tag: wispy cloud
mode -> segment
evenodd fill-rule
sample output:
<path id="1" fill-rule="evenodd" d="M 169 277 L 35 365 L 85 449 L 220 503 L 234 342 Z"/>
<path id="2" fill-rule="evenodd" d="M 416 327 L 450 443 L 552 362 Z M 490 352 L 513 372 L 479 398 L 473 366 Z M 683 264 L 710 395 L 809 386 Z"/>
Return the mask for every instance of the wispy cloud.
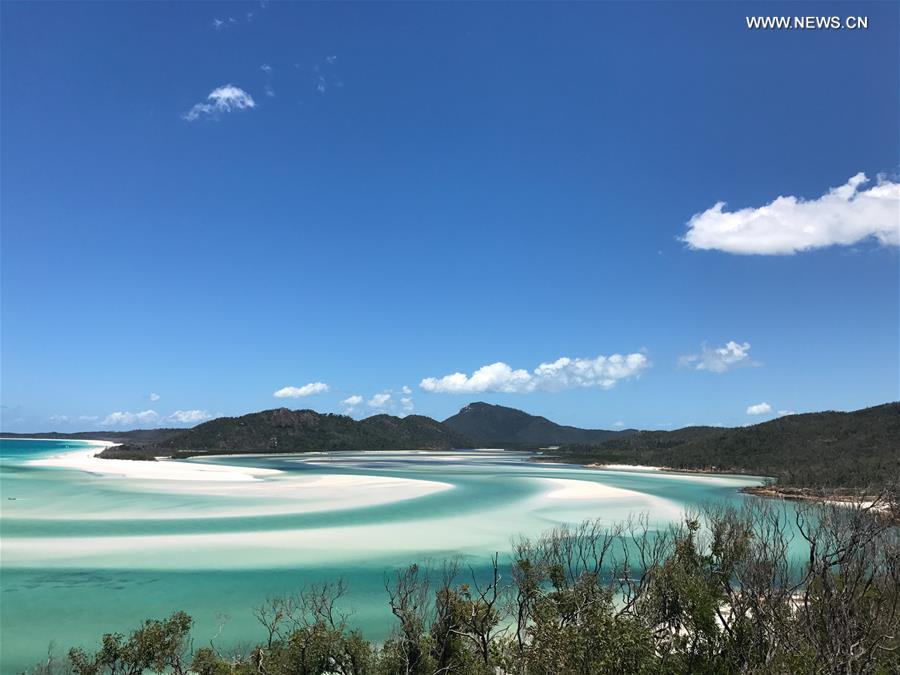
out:
<path id="1" fill-rule="evenodd" d="M 751 405 L 747 407 L 746 412 L 747 415 L 752 415 L 756 416 L 770 413 L 772 409 L 770 404 L 766 402 L 762 402 L 757 404 Z"/>
<path id="2" fill-rule="evenodd" d="M 311 74 L 316 91 L 323 95 L 331 87 L 338 88 L 342 88 L 344 83 L 338 72 L 336 65 L 339 58 L 335 55 L 329 55 L 311 67 L 298 63 L 294 63 L 294 68 L 305 74 Z"/>
<path id="3" fill-rule="evenodd" d="M 159 400 L 160 400 L 160 395 L 156 393 L 151 392 L 148 396 L 148 397 L 151 402 L 155 402 Z"/>
<path id="4" fill-rule="evenodd" d="M 785 416 L 794 415 L 798 414 L 797 411 L 786 409 L 784 410 L 778 410 L 777 412 L 778 416 Z"/>
<path id="5" fill-rule="evenodd" d="M 869 182 L 864 173 L 858 173 L 841 186 L 833 188 L 817 199 L 807 200 L 793 196 L 781 196 L 764 206 L 728 212 L 724 210 L 725 202 L 718 202 L 711 208 L 692 217 L 688 223 L 688 230 L 682 239 L 691 249 L 716 250 L 737 254 L 791 254 L 801 251 L 837 245 L 851 245 L 872 237 L 883 245 L 900 245 L 900 184 L 879 176 L 875 185 L 866 190 L 861 187 Z"/>
<path id="6" fill-rule="evenodd" d="M 344 409 L 344 414 L 351 415 L 355 414 L 359 406 L 363 404 L 365 400 L 363 396 L 354 394 L 342 400 L 340 404 Z"/>
<path id="7" fill-rule="evenodd" d="M 555 391 L 583 387 L 598 387 L 609 389 L 621 380 L 638 376 L 652 365 L 643 353 L 634 353 L 625 355 L 617 354 L 592 358 L 560 358 L 555 361 L 541 364 L 532 371 L 512 368 L 502 361 L 483 366 L 469 375 L 458 372 L 438 378 L 425 378 L 420 383 L 420 388 L 427 392 L 460 394 L 489 392 L 512 393 L 528 393 L 536 391 Z"/>
<path id="8" fill-rule="evenodd" d="M 368 406 L 375 408 L 383 408 L 389 405 L 392 397 L 390 393 L 384 392 L 373 395 L 367 403 Z"/>
<path id="9" fill-rule="evenodd" d="M 274 392 L 273 396 L 277 398 L 298 398 L 328 392 L 330 386 L 322 382 L 312 382 L 299 387 L 293 386 L 287 386 Z"/>
<path id="10" fill-rule="evenodd" d="M 221 18 L 214 18 L 211 25 L 214 30 L 219 31 L 235 26 L 241 22 L 232 15 L 228 15 Z M 250 23 L 263 11 L 267 8 L 267 2 L 260 1 L 259 4 L 259 12 L 247 11 L 243 12 L 243 21 Z"/>
<path id="11" fill-rule="evenodd" d="M 118 411 L 111 413 L 102 421 L 101 425 L 106 427 L 117 426 L 152 425 L 159 421 L 159 414 L 151 409 L 140 412 Z"/>
<path id="12" fill-rule="evenodd" d="M 232 84 L 227 84 L 213 90 L 207 97 L 207 102 L 197 103 L 181 117 L 187 121 L 194 121 L 205 116 L 217 120 L 221 115 L 235 111 L 255 108 L 256 104 L 251 95 L 242 89 Z"/>
<path id="13" fill-rule="evenodd" d="M 214 416 L 205 410 L 194 409 L 192 410 L 178 410 L 171 414 L 168 419 L 173 422 L 181 424 L 196 424 L 210 419 Z"/>
<path id="14" fill-rule="evenodd" d="M 723 346 L 715 348 L 708 348 L 704 343 L 700 353 L 680 356 L 678 365 L 692 367 L 697 370 L 706 370 L 711 372 L 720 373 L 738 367 L 756 365 L 760 365 L 751 360 L 749 352 L 751 346 L 749 342 L 740 343 L 733 341 L 729 341 Z"/>

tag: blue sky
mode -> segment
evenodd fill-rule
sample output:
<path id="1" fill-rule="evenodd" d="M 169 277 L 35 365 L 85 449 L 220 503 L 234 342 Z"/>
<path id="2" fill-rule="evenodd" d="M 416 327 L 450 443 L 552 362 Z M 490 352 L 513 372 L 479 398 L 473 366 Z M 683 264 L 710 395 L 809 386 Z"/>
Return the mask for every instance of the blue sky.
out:
<path id="1" fill-rule="evenodd" d="M 781 15 L 802 5 L 718 3 L 25 3 L 3 2 L 0 76 L 2 203 L 2 429 L 13 432 L 190 424 L 216 414 L 236 414 L 283 405 L 330 411 L 418 413 L 444 418 L 474 399 L 510 405 L 572 425 L 666 427 L 695 423 L 746 424 L 789 411 L 852 409 L 900 398 L 898 219 L 898 4 L 803 3 L 803 14 L 869 16 L 868 30 L 747 30 L 744 15 Z"/>

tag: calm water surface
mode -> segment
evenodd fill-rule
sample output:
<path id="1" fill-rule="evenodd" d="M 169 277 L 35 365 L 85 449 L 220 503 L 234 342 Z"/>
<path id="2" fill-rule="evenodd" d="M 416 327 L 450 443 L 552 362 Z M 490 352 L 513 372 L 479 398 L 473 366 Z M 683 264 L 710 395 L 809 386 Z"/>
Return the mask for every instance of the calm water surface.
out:
<path id="1" fill-rule="evenodd" d="M 261 636 L 251 610 L 269 595 L 289 592 L 311 582 L 343 577 L 349 584 L 353 621 L 370 639 L 384 639 L 392 627 L 384 589 L 385 574 L 411 562 L 461 556 L 478 571 L 493 551 L 508 552 L 510 540 L 519 535 L 535 536 L 554 525 L 598 517 L 611 522 L 645 511 L 659 527 L 679 518 L 684 509 L 710 502 L 736 502 L 748 498 L 737 490 L 761 482 L 758 478 L 581 469 L 575 466 L 534 464 L 528 454 L 483 450 L 436 453 L 397 452 L 193 459 L 186 463 L 277 470 L 245 481 L 194 481 L 149 479 L 32 465 L 33 460 L 91 447 L 87 442 L 0 440 L 0 633 L 0 673 L 23 671 L 42 657 L 52 640 L 61 652 L 73 645 L 93 647 L 102 632 L 127 631 L 142 619 L 184 610 L 195 617 L 194 643 L 226 646 Z"/>

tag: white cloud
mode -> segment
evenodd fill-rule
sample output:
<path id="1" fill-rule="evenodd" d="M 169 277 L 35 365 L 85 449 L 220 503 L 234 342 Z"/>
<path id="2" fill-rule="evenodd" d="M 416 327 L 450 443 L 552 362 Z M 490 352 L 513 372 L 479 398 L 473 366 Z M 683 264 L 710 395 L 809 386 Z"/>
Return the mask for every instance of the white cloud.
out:
<path id="1" fill-rule="evenodd" d="M 271 66 L 267 64 L 262 64 L 259 68 L 267 74 L 271 74 L 272 70 L 273 70 Z"/>
<path id="2" fill-rule="evenodd" d="M 383 393 L 376 394 L 368 401 L 367 405 L 374 408 L 382 408 L 389 404 L 391 400 L 391 394 L 385 392 Z"/>
<path id="3" fill-rule="evenodd" d="M 178 410 L 171 414 L 168 419 L 173 422 L 182 424 L 199 423 L 211 419 L 212 415 L 208 411 L 204 410 L 192 409 L 194 410 Z"/>
<path id="4" fill-rule="evenodd" d="M 403 410 L 408 413 L 414 411 L 414 403 L 412 397 L 402 397 L 400 400 L 401 406 Z"/>
<path id="5" fill-rule="evenodd" d="M 625 426 L 624 422 L 622 421 L 616 421 L 611 425 L 615 428 L 621 428 Z"/>
<path id="6" fill-rule="evenodd" d="M 729 341 L 724 346 L 712 349 L 703 344 L 700 354 L 683 355 L 679 359 L 679 364 L 683 366 L 691 366 L 698 370 L 706 370 L 717 373 L 721 373 L 736 367 L 758 365 L 750 359 L 749 351 L 751 347 L 749 342 L 738 343 L 734 341 Z"/>
<path id="7" fill-rule="evenodd" d="M 580 387 L 599 387 L 610 389 L 620 380 L 637 376 L 651 366 L 648 358 L 640 352 L 626 355 L 614 354 L 610 356 L 601 356 L 591 359 L 561 357 L 553 362 L 541 364 L 531 372 L 523 369 L 512 369 L 508 364 L 501 362 L 483 366 L 470 375 L 459 372 L 437 378 L 425 378 L 419 384 L 424 391 L 442 393 L 479 393 L 483 392 L 528 393 L 540 390 L 555 391 Z"/>
<path id="8" fill-rule="evenodd" d="M 761 415 L 765 414 L 770 413 L 772 409 L 770 404 L 764 402 L 748 406 L 746 410 L 746 414 L 751 415 Z"/>
<path id="9" fill-rule="evenodd" d="M 356 411 L 358 406 L 364 403 L 364 396 L 354 394 L 344 399 L 340 402 L 343 407 L 344 405 L 344 412 L 349 415 L 353 415 Z"/>
<path id="10" fill-rule="evenodd" d="M 99 417 L 95 415 L 82 415 L 78 417 L 79 422 L 80 421 L 96 421 L 100 418 Z"/>
<path id="11" fill-rule="evenodd" d="M 148 397 L 151 402 L 155 402 L 159 400 L 160 400 L 160 396 L 156 393 L 150 393 Z"/>
<path id="12" fill-rule="evenodd" d="M 64 415 L 55 414 L 50 417 L 49 421 L 53 423 L 67 423 L 69 420 L 68 416 Z"/>
<path id="13" fill-rule="evenodd" d="M 214 18 L 212 22 L 212 27 L 216 30 L 222 30 L 227 26 L 226 22 L 218 18 Z"/>
<path id="14" fill-rule="evenodd" d="M 299 387 L 291 386 L 287 386 L 274 392 L 273 396 L 277 398 L 298 398 L 323 393 L 329 391 L 329 385 L 321 382 L 312 382 Z"/>
<path id="15" fill-rule="evenodd" d="M 131 426 L 141 424 L 145 425 L 158 423 L 159 415 L 154 410 L 150 409 L 142 412 L 127 412 L 117 411 L 109 414 L 102 422 L 102 426 Z"/>
<path id="16" fill-rule="evenodd" d="M 411 394 L 412 393 L 412 389 L 408 386 L 404 385 L 401 389 L 401 393 L 407 395 Z"/>
<path id="17" fill-rule="evenodd" d="M 205 115 L 216 118 L 225 113 L 229 113 L 234 111 L 255 108 L 256 104 L 252 97 L 246 91 L 232 84 L 227 84 L 213 90 L 207 97 L 208 102 L 195 104 L 189 111 L 182 115 L 182 118 L 188 121 L 193 121 Z"/>
<path id="18" fill-rule="evenodd" d="M 797 411 L 791 410 L 778 410 L 777 412 L 778 416 L 783 416 L 794 415 L 798 414 Z"/>
<path id="19" fill-rule="evenodd" d="M 688 231 L 682 239 L 691 249 L 716 250 L 738 254 L 791 254 L 801 251 L 837 245 L 850 245 L 872 237 L 884 245 L 900 245 L 900 184 L 879 176 L 875 185 L 866 190 L 860 189 L 868 180 L 864 173 L 858 173 L 841 186 L 831 189 L 819 198 L 807 201 L 793 196 L 781 196 L 765 206 L 729 212 L 723 210 L 726 203 L 719 202 L 709 209 L 692 217 L 688 223 Z"/>

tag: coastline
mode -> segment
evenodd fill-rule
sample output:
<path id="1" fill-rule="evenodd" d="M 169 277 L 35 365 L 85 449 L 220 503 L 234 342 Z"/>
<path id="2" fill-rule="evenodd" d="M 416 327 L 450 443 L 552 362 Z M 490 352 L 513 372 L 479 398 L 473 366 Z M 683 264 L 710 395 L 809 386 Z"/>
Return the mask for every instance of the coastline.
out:
<path id="1" fill-rule="evenodd" d="M 254 481 L 281 474 L 280 470 L 219 465 L 198 464 L 161 458 L 156 461 L 136 461 L 129 459 L 117 459 L 101 458 L 96 447 L 110 448 L 120 444 L 97 440 L 91 448 L 62 453 L 48 457 L 30 460 L 26 463 L 31 466 L 76 470 L 94 474 L 119 476 L 125 478 L 194 481 L 214 481 L 241 482 Z"/>
<path id="2" fill-rule="evenodd" d="M 892 510 L 890 503 L 881 495 L 864 494 L 852 488 L 819 489 L 806 487 L 788 486 L 777 486 L 775 477 L 734 470 L 729 471 L 716 468 L 678 468 L 663 466 L 608 463 L 586 463 L 574 462 L 579 466 L 590 469 L 648 472 L 696 474 L 716 474 L 726 476 L 756 476 L 772 482 L 756 486 L 746 486 L 739 489 L 740 493 L 768 499 L 775 499 L 847 506 L 858 506 L 862 508 L 870 508 L 881 518 L 894 525 L 900 525 L 900 510 Z M 560 456 L 534 458 L 534 461 L 545 463 L 562 463 Z"/>

